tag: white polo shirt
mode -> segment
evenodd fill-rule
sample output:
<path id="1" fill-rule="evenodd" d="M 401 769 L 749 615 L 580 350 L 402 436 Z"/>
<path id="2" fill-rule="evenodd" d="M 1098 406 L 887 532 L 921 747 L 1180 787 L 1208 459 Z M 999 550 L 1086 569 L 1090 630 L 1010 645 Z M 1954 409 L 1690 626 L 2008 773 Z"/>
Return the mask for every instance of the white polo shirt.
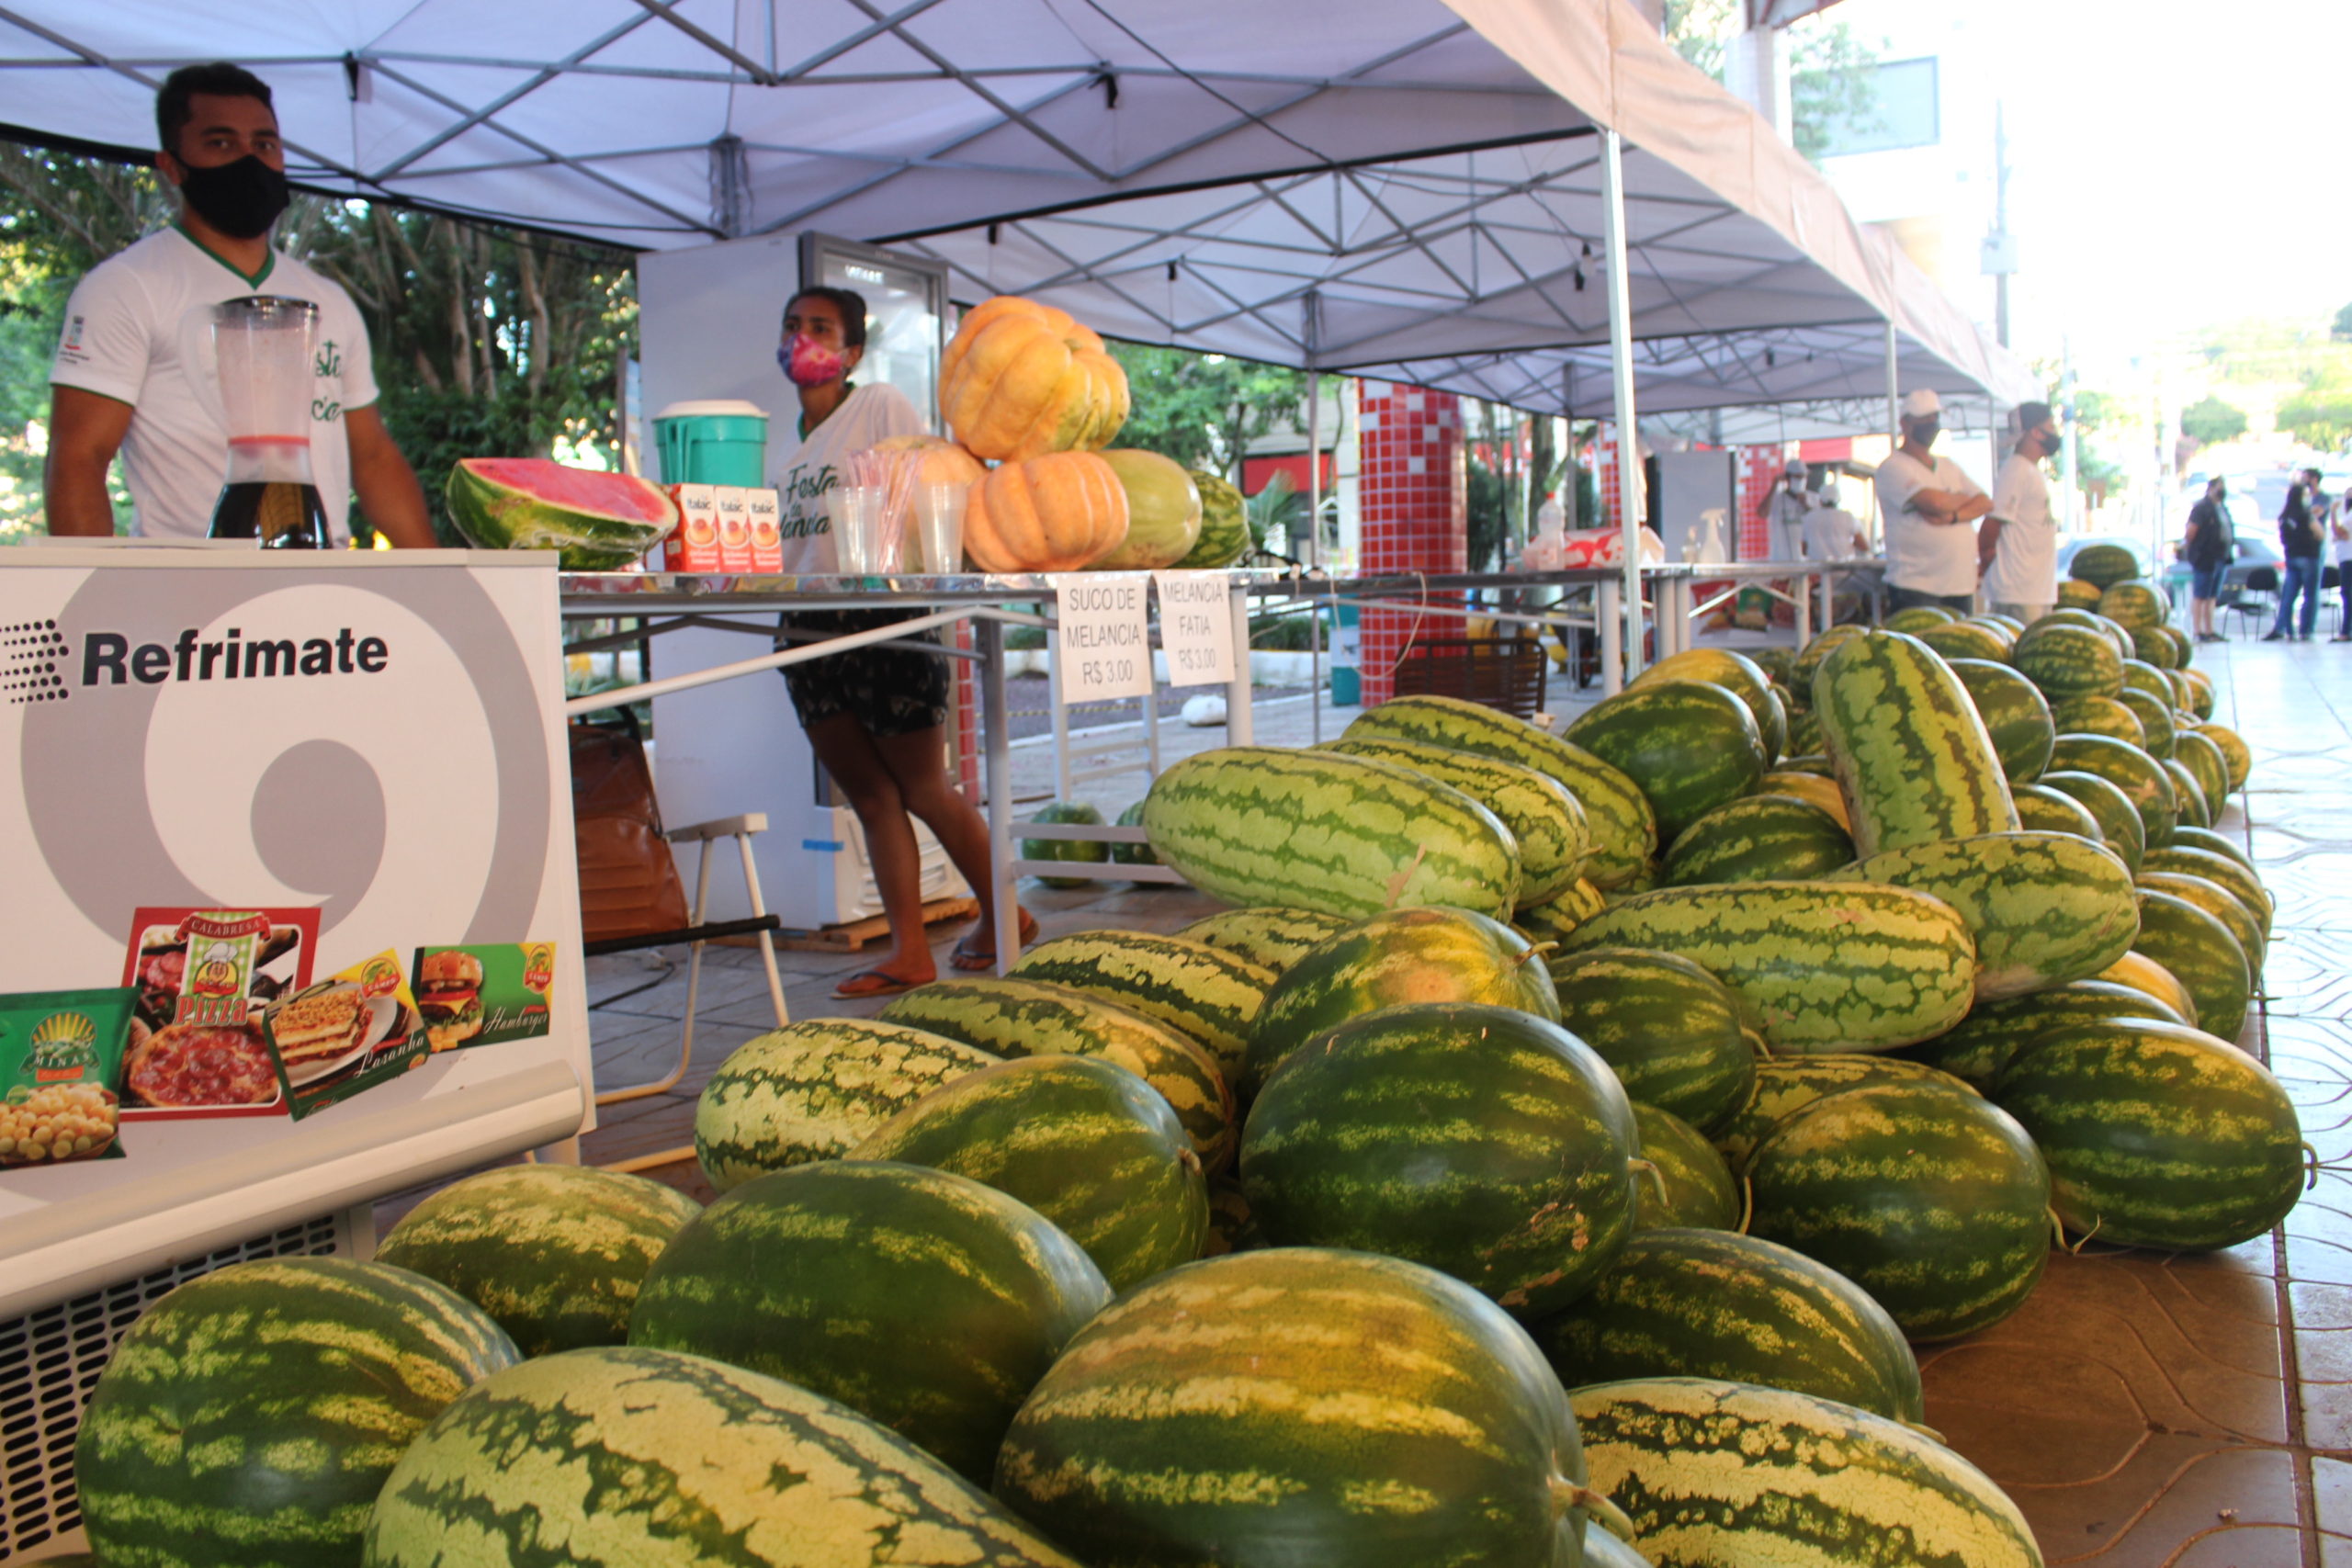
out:
<path id="1" fill-rule="evenodd" d="M 321 309 L 314 351 L 311 438 L 313 474 L 330 528 L 338 543 L 346 540 L 351 467 L 343 412 L 373 404 L 378 397 L 365 323 L 345 289 L 315 270 L 274 250 L 259 276 L 248 278 L 174 226 L 142 239 L 91 270 L 72 292 L 51 380 L 131 405 L 134 412 L 120 448 L 127 485 L 135 504 L 133 534 L 144 536 L 202 536 L 209 528 L 227 468 L 227 434 L 211 333 L 210 307 L 228 299 L 263 294 L 311 300 Z"/>
<path id="2" fill-rule="evenodd" d="M 1935 526 L 1905 507 L 1921 491 L 1937 490 L 1968 497 L 1984 493 L 1950 457 L 1934 456 L 1932 465 L 1923 464 L 1898 449 L 1876 469 L 1875 481 L 1885 539 L 1888 585 L 1940 596 L 1972 595 L 1977 589 L 1976 530 L 1972 523 Z"/>
<path id="3" fill-rule="evenodd" d="M 1993 560 L 1982 581 L 1986 596 L 1992 602 L 2044 606 L 2056 601 L 2056 533 L 2047 480 L 2038 462 L 2013 452 L 1996 479 L 1993 514 L 2003 520 Z"/>

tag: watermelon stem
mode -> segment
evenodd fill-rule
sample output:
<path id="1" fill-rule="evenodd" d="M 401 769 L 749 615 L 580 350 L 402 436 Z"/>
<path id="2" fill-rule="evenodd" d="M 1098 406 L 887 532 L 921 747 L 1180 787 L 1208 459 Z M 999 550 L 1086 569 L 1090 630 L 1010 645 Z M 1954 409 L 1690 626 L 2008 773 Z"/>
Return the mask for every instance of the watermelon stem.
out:
<path id="1" fill-rule="evenodd" d="M 1395 908 L 1411 877 L 1419 869 L 1429 852 L 1429 844 L 1423 843 L 1418 847 L 1411 862 L 1393 877 L 1388 886 L 1387 908 Z"/>
<path id="2" fill-rule="evenodd" d="M 1539 956 L 1557 950 L 1560 945 L 1559 942 L 1547 940 L 1532 945 L 1527 952 L 1514 959 L 1512 966 L 1517 967 Z"/>
<path id="3" fill-rule="evenodd" d="M 2103 1225 L 2103 1216 L 2094 1222 L 2093 1226 L 2077 1240 L 2070 1245 L 2065 1241 L 2064 1223 L 2053 1209 L 2049 1213 L 2057 1239 L 2057 1246 L 2071 1256 L 2080 1256 Z"/>
<path id="4" fill-rule="evenodd" d="M 1949 1441 L 1941 1432 L 1937 1429 L 1920 1423 L 1905 1420 L 1900 1424 L 1941 1446 L 1949 1447 Z"/>
<path id="5" fill-rule="evenodd" d="M 1660 1168 L 1654 1162 L 1645 1158 L 1635 1157 L 1627 1161 L 1629 1169 L 1647 1175 L 1661 1203 L 1670 1204 L 1671 1197 Z"/>
<path id="6" fill-rule="evenodd" d="M 1736 1228 L 1736 1234 L 1747 1235 L 1754 1214 L 1754 1198 L 1752 1179 L 1744 1174 L 1740 1178 L 1742 1195 L 1742 1208 L 1739 1222 Z"/>
<path id="7" fill-rule="evenodd" d="M 1555 1508 L 1561 1512 L 1580 1508 L 1611 1533 L 1628 1544 L 1634 1543 L 1636 1532 L 1633 1520 L 1607 1496 L 1584 1484 L 1556 1476 L 1550 1484 Z"/>
<path id="8" fill-rule="evenodd" d="M 2306 1192 L 2317 1187 L 2323 1158 L 2315 1146 L 2306 1140 L 2298 1145 L 2305 1157 Z"/>

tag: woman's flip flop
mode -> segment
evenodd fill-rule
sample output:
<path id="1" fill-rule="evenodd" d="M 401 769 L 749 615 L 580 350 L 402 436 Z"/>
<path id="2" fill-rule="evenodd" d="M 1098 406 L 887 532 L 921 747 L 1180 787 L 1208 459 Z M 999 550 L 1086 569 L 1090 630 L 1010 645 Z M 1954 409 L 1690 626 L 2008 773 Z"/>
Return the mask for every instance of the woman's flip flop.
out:
<path id="1" fill-rule="evenodd" d="M 876 969 L 855 973 L 839 983 L 832 990 L 831 997 L 841 999 L 857 999 L 892 996 L 915 988 L 918 983 Z"/>
<path id="2" fill-rule="evenodd" d="M 980 972 L 993 968 L 997 961 L 992 929 L 984 924 L 958 942 L 952 952 L 949 962 L 954 969 L 967 972 Z M 1024 909 L 1021 912 L 1019 925 L 1019 944 L 1023 948 L 1033 944 L 1039 936 L 1039 925 L 1034 915 Z M 984 936 L 989 939 L 989 944 L 984 950 L 976 944 Z"/>

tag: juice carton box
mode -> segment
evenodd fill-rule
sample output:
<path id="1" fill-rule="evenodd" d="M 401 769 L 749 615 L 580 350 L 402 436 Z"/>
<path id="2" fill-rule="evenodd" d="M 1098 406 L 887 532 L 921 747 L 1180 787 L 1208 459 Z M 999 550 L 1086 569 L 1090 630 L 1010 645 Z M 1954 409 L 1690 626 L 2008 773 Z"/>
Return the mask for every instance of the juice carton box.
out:
<path id="1" fill-rule="evenodd" d="M 728 573 L 748 573 L 753 570 L 750 512 L 747 491 L 741 486 L 716 486 L 714 490 L 718 518 L 719 547 L 719 570 Z"/>
<path id="2" fill-rule="evenodd" d="M 751 570 L 756 573 L 781 573 L 783 567 L 778 491 L 772 488 L 754 488 L 746 491 L 750 525 L 752 561 Z"/>
<path id="3" fill-rule="evenodd" d="M 682 572 L 718 572 L 721 569 L 718 519 L 716 504 L 715 486 L 682 483 L 670 489 L 681 510 L 681 521 L 665 541 L 664 567 L 667 570 Z"/>

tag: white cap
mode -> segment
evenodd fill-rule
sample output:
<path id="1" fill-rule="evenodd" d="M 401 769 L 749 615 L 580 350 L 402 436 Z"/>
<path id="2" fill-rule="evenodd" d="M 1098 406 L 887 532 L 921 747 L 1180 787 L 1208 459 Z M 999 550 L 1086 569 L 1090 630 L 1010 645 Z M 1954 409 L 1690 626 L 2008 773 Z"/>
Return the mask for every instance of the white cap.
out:
<path id="1" fill-rule="evenodd" d="M 1905 395 L 1900 402 L 1900 412 L 1905 417 L 1916 419 L 1940 413 L 1940 399 L 1931 389 L 1917 389 Z"/>
<path id="2" fill-rule="evenodd" d="M 1803 460 L 1798 458 L 1792 458 L 1786 464 L 1784 469 L 1784 477 L 1805 477 L 1810 475 L 1810 466 Z"/>

